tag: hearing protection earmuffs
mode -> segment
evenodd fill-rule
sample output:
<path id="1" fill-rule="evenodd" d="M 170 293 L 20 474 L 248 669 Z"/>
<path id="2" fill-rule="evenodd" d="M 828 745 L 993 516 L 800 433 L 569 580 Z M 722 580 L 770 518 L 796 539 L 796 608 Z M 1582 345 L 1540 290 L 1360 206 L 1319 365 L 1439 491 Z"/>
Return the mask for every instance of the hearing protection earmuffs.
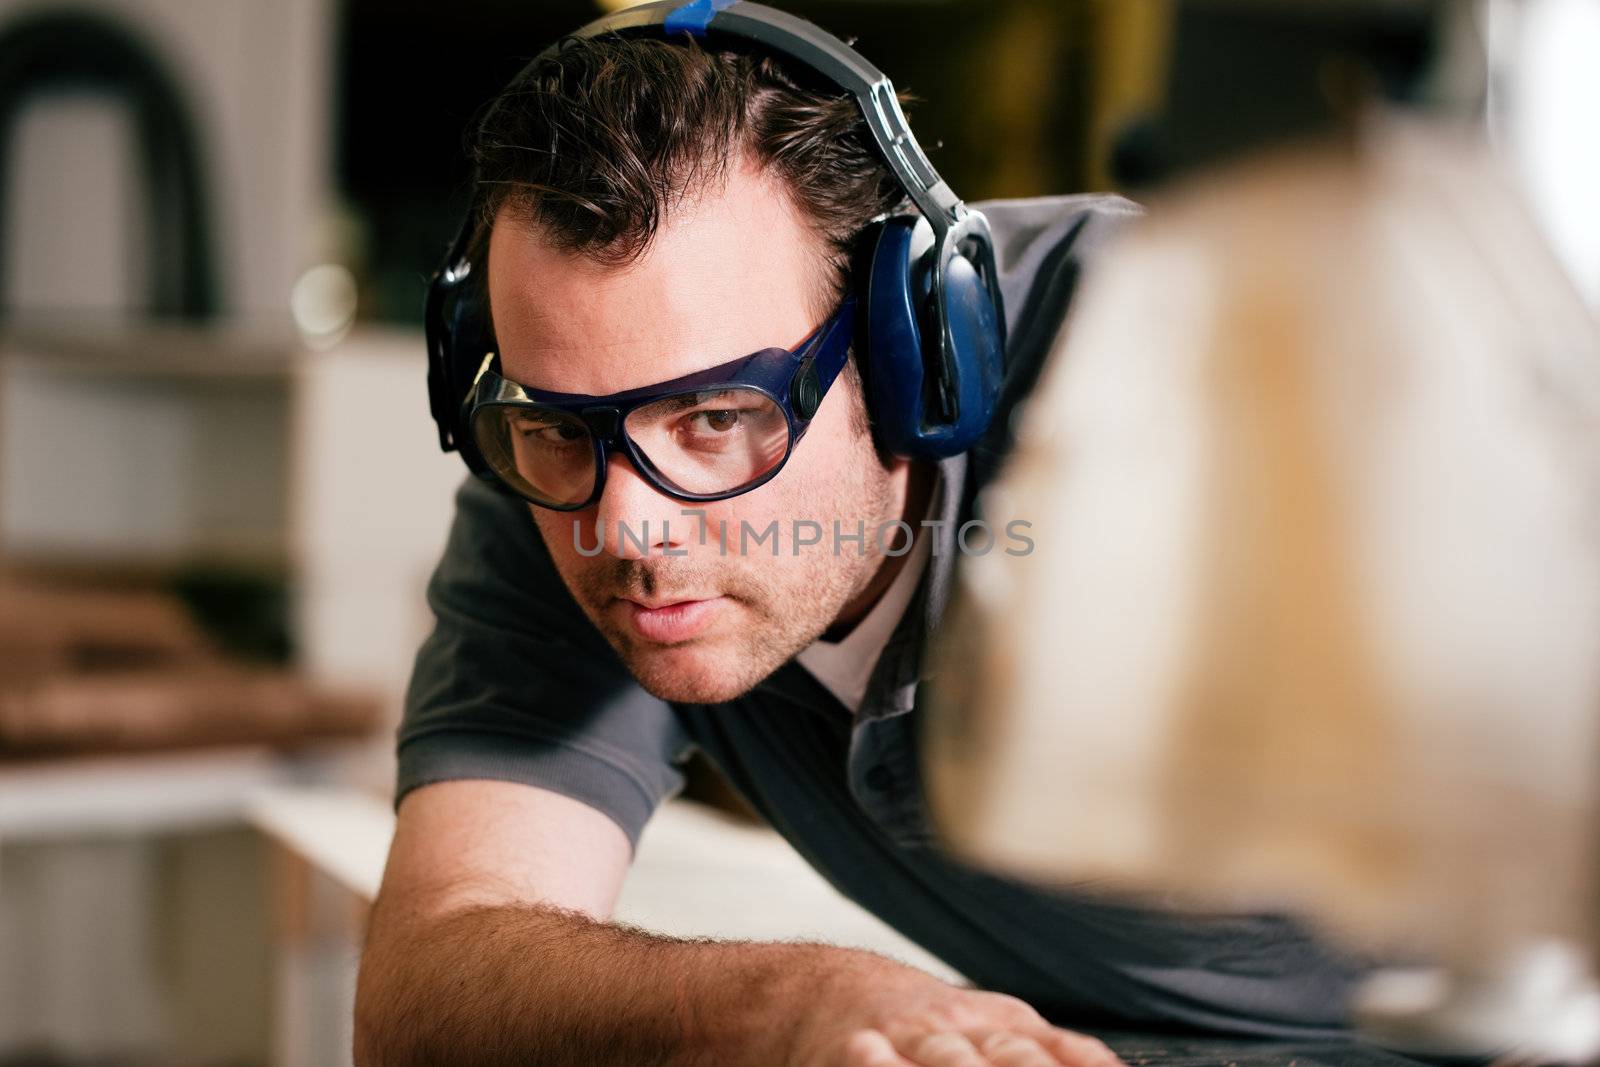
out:
<path id="1" fill-rule="evenodd" d="M 669 0 L 628 9 L 590 23 L 571 36 L 588 37 L 609 33 L 670 38 L 684 32 L 714 45 L 753 46 L 788 61 L 853 95 L 882 155 L 919 212 L 876 219 L 862 234 L 855 284 L 864 321 L 857 350 L 878 443 L 886 451 L 903 457 L 940 458 L 967 451 L 989 427 L 1002 381 L 1005 321 L 990 230 L 985 216 L 963 204 L 937 175 L 913 136 L 889 79 L 843 42 L 803 19 L 748 0 Z M 470 211 L 443 264 L 430 282 L 425 317 L 429 356 L 430 405 L 444 451 L 458 450 L 475 474 L 493 480 L 470 435 L 463 432 L 463 400 L 470 395 L 475 375 L 496 347 L 485 313 L 483 266 L 471 259 L 475 222 Z M 556 51 L 558 44 L 533 60 L 536 64 Z"/>

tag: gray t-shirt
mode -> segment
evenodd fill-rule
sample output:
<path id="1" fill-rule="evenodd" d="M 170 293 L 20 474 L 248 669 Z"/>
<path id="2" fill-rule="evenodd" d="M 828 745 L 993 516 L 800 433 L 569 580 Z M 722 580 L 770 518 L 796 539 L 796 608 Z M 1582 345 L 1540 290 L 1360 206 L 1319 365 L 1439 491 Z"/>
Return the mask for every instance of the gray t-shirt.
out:
<path id="1" fill-rule="evenodd" d="M 941 538 L 907 610 L 885 645 L 857 714 L 791 660 L 741 699 L 718 705 L 670 705 L 642 691 L 572 600 L 550 560 L 526 505 L 471 479 L 459 491 L 454 529 L 427 593 L 438 623 L 418 654 L 400 734 L 398 795 L 430 782 L 467 778 L 521 781 L 573 797 L 612 817 L 634 842 L 655 807 L 682 785 L 679 766 L 695 748 L 706 755 L 761 814 L 838 889 L 982 986 L 1020 996 L 1064 1026 L 1175 1027 L 1287 1038 L 1348 1037 L 1350 992 L 1371 963 L 1337 952 L 1286 915 L 1244 915 L 1198 918 L 1127 905 L 1071 889 L 1044 890 L 973 869 L 939 851 L 927 818 L 916 755 L 924 646 L 951 589 L 955 531 L 1006 450 L 1007 410 L 1030 390 L 1057 333 L 1088 253 L 1137 208 L 1115 197 L 1071 196 L 981 203 L 995 235 L 1009 328 L 1006 387 L 991 436 L 967 454 L 942 462 Z"/>

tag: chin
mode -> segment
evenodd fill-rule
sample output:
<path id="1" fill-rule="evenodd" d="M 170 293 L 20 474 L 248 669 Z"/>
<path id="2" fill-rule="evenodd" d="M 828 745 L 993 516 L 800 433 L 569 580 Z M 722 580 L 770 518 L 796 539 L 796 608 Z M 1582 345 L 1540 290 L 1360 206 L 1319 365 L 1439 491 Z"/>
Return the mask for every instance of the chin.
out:
<path id="1" fill-rule="evenodd" d="M 746 694 L 781 664 L 757 665 L 746 655 L 725 649 L 697 648 L 692 645 L 668 648 L 619 650 L 629 671 L 646 691 L 660 699 L 673 703 L 696 704 L 715 704 L 734 700 Z"/>

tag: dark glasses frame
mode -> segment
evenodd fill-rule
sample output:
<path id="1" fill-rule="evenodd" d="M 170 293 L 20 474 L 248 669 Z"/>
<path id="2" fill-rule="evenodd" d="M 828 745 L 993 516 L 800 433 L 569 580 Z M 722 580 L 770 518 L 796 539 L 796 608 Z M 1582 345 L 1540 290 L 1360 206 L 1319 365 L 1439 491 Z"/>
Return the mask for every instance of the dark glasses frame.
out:
<path id="1" fill-rule="evenodd" d="M 556 511 L 576 511 L 591 506 L 603 495 L 609 455 L 614 450 L 626 455 L 640 476 L 652 487 L 670 497 L 692 503 L 718 501 L 747 493 L 775 477 L 785 466 L 847 358 L 854 335 L 855 297 L 846 297 L 832 315 L 794 349 L 771 348 L 671 380 L 618 393 L 596 396 L 536 390 L 504 378 L 493 369 L 496 354 L 487 354 L 462 410 L 462 420 L 499 483 L 534 505 Z M 713 493 L 691 493 L 675 485 L 655 465 L 626 431 L 626 418 L 633 410 L 661 400 L 705 391 L 733 387 L 751 389 L 768 397 L 785 416 L 789 436 L 782 459 L 754 480 L 735 489 Z M 498 451 L 478 438 L 479 416 L 493 407 L 551 411 L 580 419 L 589 431 L 595 464 L 594 485 L 588 498 L 575 504 L 555 504 L 533 498 L 494 468 L 491 458 Z"/>

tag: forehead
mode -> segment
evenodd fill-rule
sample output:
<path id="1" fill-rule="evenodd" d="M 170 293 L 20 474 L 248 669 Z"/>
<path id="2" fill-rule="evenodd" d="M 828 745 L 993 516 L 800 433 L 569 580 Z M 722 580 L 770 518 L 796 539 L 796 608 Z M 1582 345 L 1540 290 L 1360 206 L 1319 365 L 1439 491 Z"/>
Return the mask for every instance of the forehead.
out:
<path id="1" fill-rule="evenodd" d="M 637 260 L 616 267 L 556 248 L 538 229 L 502 212 L 491 232 L 488 268 L 490 302 L 505 376 L 535 388 L 574 393 L 603 394 L 641 387 L 704 369 L 770 346 L 796 346 L 816 325 L 827 268 L 824 243 L 807 225 L 781 185 L 764 173 L 741 167 L 666 213 L 652 242 Z"/>

